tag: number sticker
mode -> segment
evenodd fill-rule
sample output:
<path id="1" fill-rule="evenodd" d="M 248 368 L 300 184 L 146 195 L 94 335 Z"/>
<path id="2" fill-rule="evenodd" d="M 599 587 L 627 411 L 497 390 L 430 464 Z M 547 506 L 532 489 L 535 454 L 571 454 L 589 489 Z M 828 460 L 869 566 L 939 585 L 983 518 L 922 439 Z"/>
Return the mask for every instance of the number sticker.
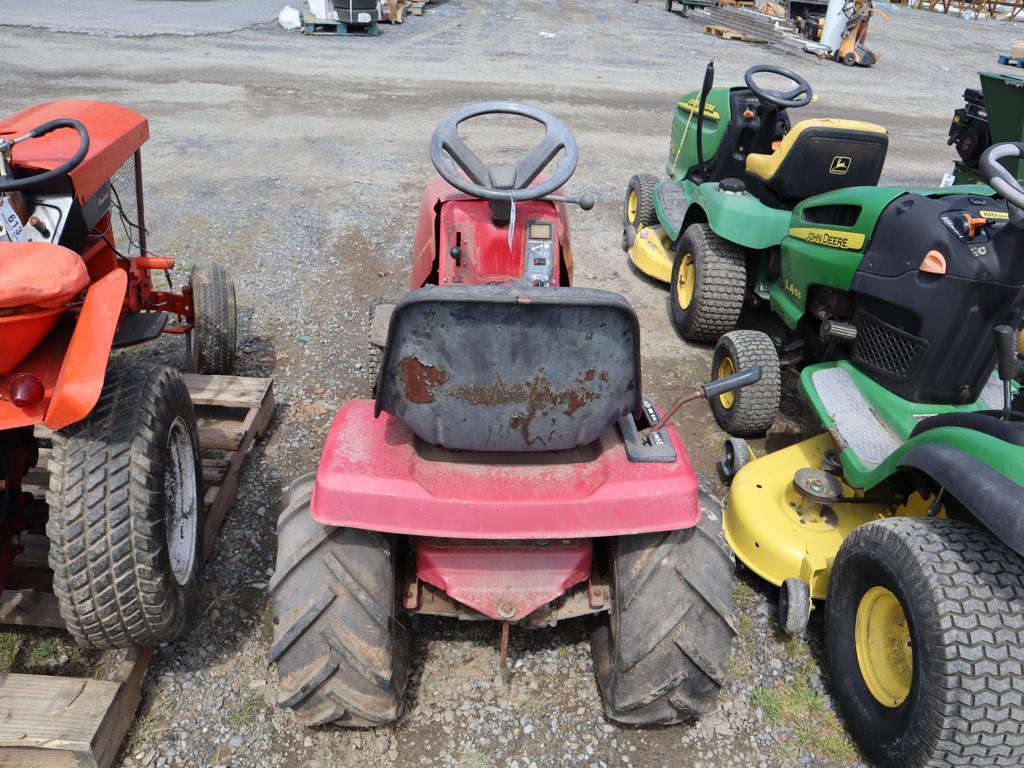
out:
<path id="1" fill-rule="evenodd" d="M 20 219 L 10 203 L 8 197 L 4 196 L 0 198 L 0 223 L 3 227 L 9 241 L 14 242 L 24 242 L 26 238 L 24 227 Z"/>

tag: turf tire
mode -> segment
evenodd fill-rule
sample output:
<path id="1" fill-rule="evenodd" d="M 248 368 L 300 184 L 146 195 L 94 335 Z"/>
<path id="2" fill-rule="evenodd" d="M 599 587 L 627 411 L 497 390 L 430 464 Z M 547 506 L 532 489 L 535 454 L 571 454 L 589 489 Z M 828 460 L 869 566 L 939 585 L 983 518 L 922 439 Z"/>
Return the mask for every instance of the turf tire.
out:
<path id="1" fill-rule="evenodd" d="M 712 359 L 712 377 L 717 380 L 724 360 L 730 361 L 734 372 L 739 372 L 756 365 L 761 366 L 761 379 L 757 383 L 735 390 L 727 395 L 710 398 L 709 402 L 714 416 L 720 427 L 730 435 L 749 437 L 764 435 L 774 423 L 781 402 L 781 371 L 778 355 L 773 342 L 766 334 L 758 331 L 741 330 L 730 332 L 722 336 L 716 345 Z M 727 399 L 731 394 L 731 407 L 726 406 Z"/>
<path id="2" fill-rule="evenodd" d="M 963 522 L 945 519 L 892 518 L 864 525 L 848 536 L 840 549 L 831 574 L 826 611 L 826 636 L 834 697 L 855 740 L 874 764 L 907 768 L 942 766 L 1007 766 L 1024 764 L 1024 634 L 1024 564 L 1019 556 L 986 531 Z M 900 706 L 891 709 L 876 700 L 866 686 L 857 657 L 854 630 L 860 599 L 873 586 L 886 587 L 899 601 L 907 620 L 913 653 L 911 690 Z"/>
<path id="3" fill-rule="evenodd" d="M 188 626 L 199 604 L 203 551 L 203 505 L 202 470 L 193 405 L 180 373 L 165 366 L 123 360 L 110 365 L 98 402 L 86 419 L 53 433 L 48 494 L 49 516 L 46 531 L 50 541 L 49 562 L 53 572 L 53 589 L 68 630 L 79 645 L 95 648 L 150 646 L 176 639 Z M 172 432 L 191 443 L 192 475 L 180 482 L 194 481 L 194 504 L 187 504 L 196 518 L 191 558 L 182 564 L 183 585 L 174 575 L 169 554 L 167 512 L 174 498 L 166 485 L 176 477 L 169 448 Z"/>
<path id="4" fill-rule="evenodd" d="M 696 223 L 686 228 L 677 244 L 671 279 L 671 319 L 678 332 L 687 340 L 697 342 L 716 342 L 719 337 L 735 328 L 739 320 L 746 296 L 747 273 L 746 268 L 746 256 L 743 248 L 719 237 L 713 232 L 708 224 Z M 681 304 L 679 280 L 680 271 L 687 253 L 691 256 L 694 268 L 693 296 L 685 308 Z"/>
<path id="5" fill-rule="evenodd" d="M 600 617 L 591 637 L 595 674 L 608 718 L 626 724 L 669 724 L 690 720 L 710 711 L 726 678 L 735 634 L 731 585 L 736 562 L 723 536 L 719 503 L 702 489 L 699 494 L 703 518 L 691 529 L 618 537 L 611 545 L 609 574 L 613 588 L 613 611 Z"/>
<path id="6" fill-rule="evenodd" d="M 226 375 L 232 373 L 235 360 L 237 340 L 237 316 L 234 284 L 225 268 L 219 264 L 196 266 L 191 274 L 190 283 L 192 289 L 194 312 L 194 327 L 189 337 L 189 353 L 192 372 L 208 375 Z"/>
<path id="7" fill-rule="evenodd" d="M 655 207 L 653 197 L 655 187 L 660 181 L 656 176 L 649 174 L 640 174 L 632 176 L 628 184 L 624 199 L 623 218 L 623 226 L 632 226 L 636 232 L 645 227 L 657 225 L 659 221 Z M 635 216 L 631 219 L 629 209 L 629 197 L 635 191 L 637 195 L 637 210 Z"/>
<path id="8" fill-rule="evenodd" d="M 278 705 L 292 710 L 299 721 L 308 726 L 330 723 L 345 727 L 370 727 L 392 722 L 402 714 L 410 666 L 410 646 L 407 628 L 397 615 L 395 537 L 373 532 L 319 524 L 310 515 L 311 475 L 291 485 L 289 505 L 278 520 L 277 566 L 270 585 L 273 633 L 270 659 L 276 663 L 279 682 Z"/>

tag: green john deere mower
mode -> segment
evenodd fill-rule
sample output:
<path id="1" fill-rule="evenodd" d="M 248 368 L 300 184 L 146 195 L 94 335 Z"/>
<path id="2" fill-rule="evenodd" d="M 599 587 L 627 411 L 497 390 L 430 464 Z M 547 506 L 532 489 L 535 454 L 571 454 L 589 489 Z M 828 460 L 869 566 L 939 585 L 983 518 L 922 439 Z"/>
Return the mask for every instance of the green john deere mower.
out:
<path id="1" fill-rule="evenodd" d="M 953 225 L 970 198 L 905 193 L 896 216 L 913 221 L 916 210 L 936 212 L 951 237 L 947 239 L 918 222 L 900 249 L 868 249 L 853 279 L 855 353 L 850 359 L 816 363 L 801 370 L 800 389 L 825 433 L 753 460 L 744 440 L 727 439 L 721 467 L 731 483 L 723 520 L 726 538 L 743 564 L 779 587 L 779 618 L 786 632 L 803 632 L 815 600 L 826 600 L 825 631 L 833 695 L 856 741 L 876 765 L 908 767 L 949 765 L 1006 766 L 1024 765 L 1024 395 L 1013 381 L 1018 372 L 1017 327 L 1024 310 L 1024 189 L 1002 162 L 1024 159 L 1024 144 L 996 144 L 983 155 L 979 165 L 1008 215 L 972 235 Z M 920 270 L 920 248 L 943 252 L 943 272 Z"/>
<path id="2" fill-rule="evenodd" d="M 1007 206 L 988 186 L 955 186 L 928 191 L 877 186 L 889 144 L 885 128 L 860 121 L 825 118 L 793 122 L 792 112 L 813 102 L 813 90 L 803 77 L 780 67 L 759 64 L 746 71 L 744 87 L 713 87 L 714 67 L 709 63 L 701 90 L 684 96 L 675 109 L 666 180 L 640 174 L 631 179 L 626 191 L 623 244 L 636 268 L 670 284 L 672 321 L 687 340 L 716 343 L 712 371 L 718 378 L 758 363 L 765 372 L 830 360 L 858 359 L 878 377 L 907 375 L 900 358 L 893 358 L 887 345 L 917 350 L 923 321 L 902 304 L 909 291 L 922 303 L 954 301 L 958 281 L 975 278 L 994 232 L 1007 224 Z M 781 376 L 765 374 L 759 384 L 711 402 L 718 423 L 732 435 L 762 435 L 772 425 L 780 402 Z M 973 367 L 953 391 L 938 391 L 923 380 L 919 396 L 954 405 L 970 405 L 980 394 L 969 382 L 979 375 Z M 744 307 L 765 310 L 775 328 L 771 333 L 736 329 Z M 959 323 L 954 312 L 944 312 L 931 336 L 933 345 L 955 336 Z M 996 305 L 1013 289 L 991 284 Z M 783 78 L 785 87 L 768 87 L 768 77 Z"/>

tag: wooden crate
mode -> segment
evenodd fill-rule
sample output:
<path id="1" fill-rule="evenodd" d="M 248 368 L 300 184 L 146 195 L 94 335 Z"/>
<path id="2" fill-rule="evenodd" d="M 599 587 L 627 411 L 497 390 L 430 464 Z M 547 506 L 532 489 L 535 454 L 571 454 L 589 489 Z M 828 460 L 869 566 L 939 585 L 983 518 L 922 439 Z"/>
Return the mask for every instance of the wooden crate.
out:
<path id="1" fill-rule="evenodd" d="M 109 680 L 86 678 L 0 673 L 0 768 L 110 768 L 122 742 L 129 729 L 141 699 L 141 684 L 154 649 L 131 649 Z M 206 492 L 205 543 L 204 556 L 208 558 L 224 519 L 237 494 L 238 470 L 255 440 L 264 432 L 273 414 L 272 380 L 226 376 L 184 375 L 196 410 Z M 15 584 L 0 594 L 0 624 L 64 628 L 53 592 L 38 588 L 38 578 L 32 586 Z M 14 562 L 22 573 L 46 573 L 48 542 L 45 536 L 24 536 L 24 550 Z M 26 478 L 25 489 L 38 495 L 46 491 L 48 449 L 42 448 L 38 467 Z M 45 429 L 36 433 L 46 441 Z"/>

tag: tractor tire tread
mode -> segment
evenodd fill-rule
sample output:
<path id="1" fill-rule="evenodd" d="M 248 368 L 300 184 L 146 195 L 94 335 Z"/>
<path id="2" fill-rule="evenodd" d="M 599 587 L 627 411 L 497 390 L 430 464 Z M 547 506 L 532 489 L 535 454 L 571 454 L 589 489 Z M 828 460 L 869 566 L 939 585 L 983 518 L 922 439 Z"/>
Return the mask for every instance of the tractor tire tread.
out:
<path id="1" fill-rule="evenodd" d="M 671 297 L 674 325 L 687 341 L 714 343 L 724 334 L 734 329 L 738 323 L 746 297 L 747 270 L 745 249 L 716 235 L 707 223 L 696 223 L 688 226 L 680 238 L 673 268 Z M 696 283 L 690 312 L 684 313 L 677 300 L 678 270 L 689 238 L 693 239 L 692 249 L 696 271 Z"/>
<path id="2" fill-rule="evenodd" d="M 737 372 L 759 364 L 762 371 L 761 381 L 735 391 L 733 408 L 725 409 L 716 397 L 712 402 L 712 409 L 719 426 L 730 435 L 742 437 L 756 437 L 764 434 L 772 427 L 780 407 L 782 390 L 781 366 L 776 348 L 771 338 L 762 332 L 750 330 L 734 330 L 723 335 L 718 343 L 732 358 Z M 713 375 L 717 366 L 718 355 L 714 356 Z"/>
<path id="3" fill-rule="evenodd" d="M 237 341 L 237 323 L 235 289 L 226 269 L 222 264 L 199 265 L 192 272 L 192 282 L 195 320 L 194 341 L 196 348 L 194 353 L 195 373 L 207 375 L 229 375 L 233 372 Z"/>
<path id="4" fill-rule="evenodd" d="M 401 714 L 409 672 L 409 638 L 407 629 L 395 612 L 394 538 L 357 529 L 320 525 L 309 515 L 310 489 L 308 484 L 301 496 L 291 498 L 289 508 L 279 517 L 277 567 L 269 587 L 274 627 L 270 657 L 277 665 L 279 680 L 278 705 L 292 710 L 300 722 L 309 726 L 331 723 L 345 727 L 371 727 L 394 721 Z"/>
<path id="5" fill-rule="evenodd" d="M 599 623 L 592 637 L 595 667 L 607 717 L 626 724 L 671 724 L 693 719 L 711 710 L 728 673 L 732 639 L 735 635 L 731 581 L 736 562 L 724 539 L 715 500 L 702 490 L 700 494 L 703 513 L 699 524 L 690 529 L 622 537 L 618 541 L 614 605 L 615 616 Z M 613 643 L 610 621 L 617 621 Z"/>
<path id="6" fill-rule="evenodd" d="M 895 552 L 900 560 L 914 568 L 913 579 L 938 609 L 928 624 L 938 662 L 928 680 L 924 695 L 922 733 L 906 739 L 906 752 L 897 759 L 899 765 L 934 767 L 1008 765 L 1024 764 L 1024 620 L 1024 560 L 986 530 L 958 520 L 897 517 L 864 525 L 853 532 L 844 544 L 844 550 L 872 549 L 877 552 Z M 842 550 L 832 577 L 842 577 Z"/>
<path id="7" fill-rule="evenodd" d="M 49 485 L 46 497 L 51 513 L 45 529 L 50 542 L 48 560 L 53 573 L 53 590 L 69 632 L 80 645 L 93 648 L 149 646 L 173 640 L 185 629 L 195 604 L 179 605 L 180 593 L 169 566 L 162 506 L 163 492 L 159 463 L 166 448 L 158 444 L 158 425 L 168 410 L 184 415 L 195 435 L 195 416 L 187 388 L 178 371 L 161 365 L 124 360 L 110 364 L 101 394 L 91 413 L 83 420 L 53 433 Z M 200 561 L 202 549 L 202 515 L 200 509 L 197 536 Z M 203 499 L 201 477 L 197 498 Z"/>
<path id="8" fill-rule="evenodd" d="M 624 225 L 633 224 L 637 229 L 657 225 L 659 222 L 653 198 L 654 190 L 661 180 L 653 174 L 638 174 L 631 178 L 627 191 L 627 204 L 624 208 Z M 637 217 L 635 222 L 628 221 L 628 203 L 629 191 L 635 186 L 637 190 Z"/>

